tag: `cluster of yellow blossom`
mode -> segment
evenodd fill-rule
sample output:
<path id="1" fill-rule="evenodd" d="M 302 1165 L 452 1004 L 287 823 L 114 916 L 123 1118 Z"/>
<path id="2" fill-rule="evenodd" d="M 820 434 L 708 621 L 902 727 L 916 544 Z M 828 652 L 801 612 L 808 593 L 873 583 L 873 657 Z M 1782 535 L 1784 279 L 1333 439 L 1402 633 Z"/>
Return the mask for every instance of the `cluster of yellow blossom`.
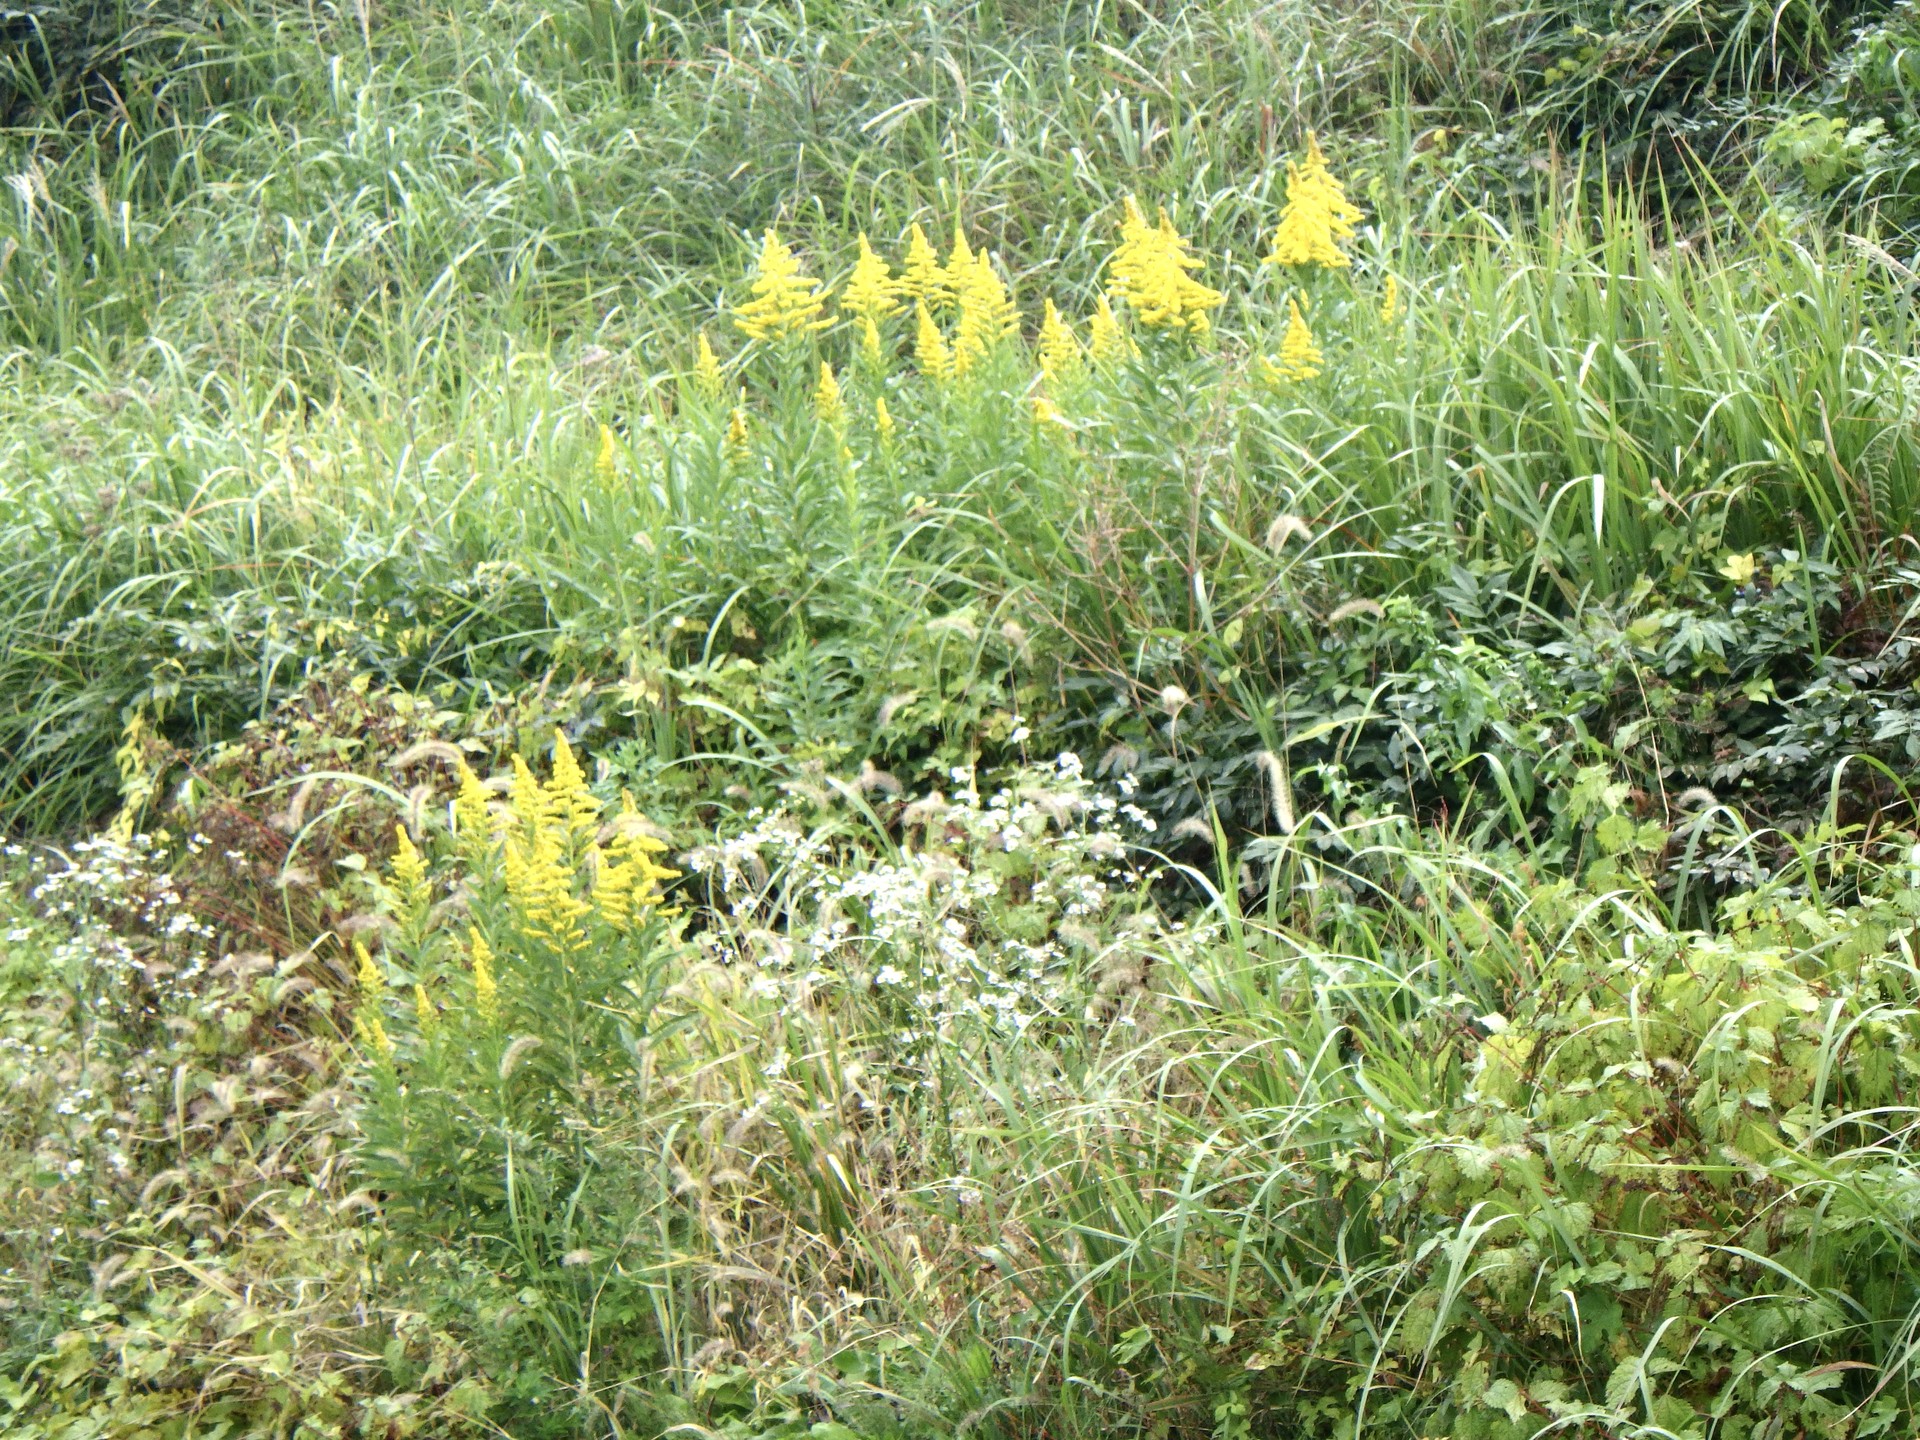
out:
<path id="1" fill-rule="evenodd" d="M 1289 321 L 1283 336 L 1278 357 L 1272 358 L 1262 357 L 1258 364 L 1262 374 L 1270 383 L 1311 380 L 1322 372 L 1323 356 L 1303 315 L 1296 297 L 1288 297 Z"/>
<path id="2" fill-rule="evenodd" d="M 386 980 L 363 943 L 357 940 L 352 943 L 356 966 L 357 1001 L 354 1013 L 354 1026 L 356 1035 L 363 1045 L 383 1058 L 391 1059 L 395 1048 L 384 1026 L 381 1010 L 387 987 Z"/>
<path id="3" fill-rule="evenodd" d="M 1265 262 L 1284 267 L 1313 266 L 1336 268 L 1350 266 L 1350 259 L 1340 248 L 1339 242 L 1353 238 L 1355 225 L 1363 213 L 1347 199 L 1342 183 L 1333 176 L 1313 132 L 1308 131 L 1306 159 L 1297 164 L 1290 160 L 1287 167 L 1287 200 Z"/>
<path id="4" fill-rule="evenodd" d="M 520 755 L 513 756 L 509 806 L 497 813 L 487 788 L 464 762 L 458 766 L 458 786 L 452 807 L 456 851 L 471 870 L 488 869 L 497 854 L 518 936 L 569 955 L 590 945 L 592 917 L 619 933 L 634 929 L 665 903 L 662 885 L 680 875 L 658 862 L 667 847 L 626 795 L 603 843 L 603 810 L 564 735 L 556 732 L 551 777 L 542 783 Z M 353 1025 L 363 1046 L 386 1058 L 395 1050 L 381 1017 L 387 982 L 364 945 L 354 943 L 357 991 Z M 428 864 L 404 827 L 396 827 L 396 852 L 389 871 L 398 911 L 409 919 L 421 918 L 432 896 Z M 489 1028 L 498 1022 L 500 1003 L 493 948 L 477 927 L 469 936 L 475 1014 Z M 441 1017 L 424 985 L 414 985 L 414 1008 L 423 1038 L 437 1031 Z"/>
<path id="5" fill-rule="evenodd" d="M 956 222 L 951 250 L 944 260 L 920 224 L 912 225 L 898 273 L 862 231 L 854 265 L 837 298 L 836 317 L 853 327 L 861 360 L 877 368 L 890 351 L 882 328 L 897 317 L 910 316 L 912 358 L 921 375 L 943 384 L 966 376 L 1020 327 L 1020 314 L 1000 270 L 986 251 L 974 251 Z M 1037 338 L 1040 375 L 1050 385 L 1068 380 L 1089 360 L 1104 367 L 1139 353 L 1125 320 L 1145 329 L 1202 337 L 1226 297 L 1197 278 L 1203 263 L 1163 207 L 1151 223 L 1136 198 L 1126 197 L 1119 243 L 1107 264 L 1105 288 L 1090 319 L 1085 346 L 1051 300 L 1046 303 Z M 1264 262 L 1277 266 L 1339 268 L 1352 264 L 1344 248 L 1364 214 L 1347 196 L 1313 133 L 1308 132 L 1303 156 L 1287 161 L 1287 199 Z M 734 325 L 751 339 L 770 340 L 827 328 L 827 296 L 773 229 L 766 231 L 755 262 L 750 297 L 733 308 Z M 1277 357 L 1260 360 L 1261 372 L 1274 381 L 1308 380 L 1322 373 L 1324 360 L 1296 297 L 1288 299 L 1288 322 Z M 824 364 L 812 398 L 817 416 L 838 431 L 846 427 L 846 401 L 831 366 Z M 726 387 L 725 371 L 703 332 L 692 379 L 699 393 L 718 400 Z M 727 445 L 736 452 L 748 443 L 746 416 L 737 406 L 728 418 Z M 1383 322 L 1396 315 L 1398 289 L 1390 276 L 1378 309 Z M 874 426 L 883 441 L 891 438 L 895 424 L 877 400 Z M 603 437 L 602 466 L 611 474 L 614 455 Z"/>
<path id="6" fill-rule="evenodd" d="M 814 393 L 815 412 L 820 421 L 836 429 L 844 427 L 846 416 L 843 394 L 837 378 L 830 363 L 823 360 L 820 367 L 820 377 Z"/>
<path id="7" fill-rule="evenodd" d="M 1109 262 L 1107 292 L 1112 300 L 1124 302 L 1138 321 L 1149 328 L 1178 330 L 1201 336 L 1209 329 L 1209 311 L 1224 303 L 1224 295 L 1192 278 L 1201 264 L 1162 207 L 1157 225 L 1150 225 L 1133 196 L 1126 197 L 1121 242 Z"/>
<path id="8" fill-rule="evenodd" d="M 652 859 L 666 846 L 644 833 L 644 821 L 627 800 L 611 846 L 603 851 L 597 841 L 603 805 L 592 794 L 565 735 L 556 733 L 552 775 L 543 785 L 520 755 L 513 756 L 512 821 L 503 856 L 504 881 L 523 934 L 565 953 L 587 945 L 586 918 L 597 909 L 605 922 L 624 929 L 662 899 L 658 884 L 677 875 Z M 590 877 L 591 904 L 579 893 L 582 870 Z"/>
<path id="9" fill-rule="evenodd" d="M 818 280 L 802 275 L 799 260 L 779 238 L 775 230 L 767 230 L 756 263 L 751 289 L 752 298 L 734 309 L 734 325 L 754 340 L 777 340 L 798 333 L 825 328 L 832 322 L 821 317 L 826 303 Z"/>

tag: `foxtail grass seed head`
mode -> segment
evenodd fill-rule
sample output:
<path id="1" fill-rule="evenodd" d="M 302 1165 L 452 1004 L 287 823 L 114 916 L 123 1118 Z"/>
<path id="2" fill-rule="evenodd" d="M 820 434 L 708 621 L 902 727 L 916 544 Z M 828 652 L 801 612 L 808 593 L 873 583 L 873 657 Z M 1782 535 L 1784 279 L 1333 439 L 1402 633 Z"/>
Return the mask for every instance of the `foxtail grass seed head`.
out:
<path id="1" fill-rule="evenodd" d="M 1327 615 L 1327 624 L 1339 624 L 1362 615 L 1374 618 L 1381 618 L 1385 613 L 1383 607 L 1377 602 L 1371 599 L 1362 597 L 1349 600 L 1338 606 Z"/>
<path id="2" fill-rule="evenodd" d="M 820 422 L 836 429 L 843 427 L 846 421 L 846 414 L 842 391 L 830 363 L 823 360 L 820 366 L 820 376 L 813 396 L 815 412 Z"/>
<path id="3" fill-rule="evenodd" d="M 925 300 L 916 302 L 916 329 L 915 352 L 916 364 L 923 376 L 936 381 L 946 381 L 954 378 L 955 368 L 953 356 Z"/>
<path id="4" fill-rule="evenodd" d="M 952 304 L 954 298 L 946 270 L 921 227 L 917 224 L 912 227 L 902 273 L 897 286 L 898 293 L 905 300 L 925 305 L 930 311 L 938 311 Z"/>
<path id="5" fill-rule="evenodd" d="M 754 267 L 750 300 L 734 308 L 734 325 L 753 340 L 775 340 L 824 328 L 829 322 L 820 318 L 825 305 L 818 281 L 803 274 L 799 260 L 779 238 L 775 230 L 768 229 Z"/>
<path id="6" fill-rule="evenodd" d="M 694 373 L 695 385 L 699 393 L 708 400 L 717 400 L 723 392 L 725 381 L 724 372 L 706 334 L 703 330 L 698 336 L 696 361 Z"/>
<path id="7" fill-rule="evenodd" d="M 1314 132 L 1308 131 L 1306 156 L 1299 162 L 1288 161 L 1288 197 L 1265 263 L 1288 267 L 1317 266 L 1336 269 L 1350 265 L 1349 257 L 1340 249 L 1340 242 L 1353 239 L 1355 225 L 1364 213 L 1347 199 L 1342 183 L 1332 175 Z"/>
<path id="8" fill-rule="evenodd" d="M 1060 314 L 1052 299 L 1044 301 L 1043 318 L 1039 333 L 1039 361 L 1042 375 L 1050 382 L 1066 379 L 1080 368 L 1082 361 L 1081 346 L 1071 327 Z"/>
<path id="9" fill-rule="evenodd" d="M 873 250 L 866 234 L 862 231 L 858 237 L 859 256 L 840 296 L 839 308 L 842 315 L 865 322 L 867 328 L 877 328 L 877 323 L 902 312 L 899 289 L 886 260 Z"/>
<path id="10" fill-rule="evenodd" d="M 1134 352 L 1134 346 L 1118 319 L 1107 296 L 1103 295 L 1099 299 L 1090 324 L 1088 354 L 1095 363 L 1103 365 L 1114 364 L 1129 357 Z"/>
<path id="11" fill-rule="evenodd" d="M 1296 537 L 1306 544 L 1311 544 L 1314 535 L 1309 524 L 1299 516 L 1284 513 L 1276 516 L 1267 529 L 1264 539 L 1265 546 L 1271 553 L 1279 554 L 1290 540 Z"/>
<path id="12" fill-rule="evenodd" d="M 1284 760 L 1272 751 L 1262 749 L 1254 755 L 1255 764 L 1266 782 L 1274 821 L 1283 834 L 1292 834 L 1297 827 L 1290 781 Z"/>
<path id="13" fill-rule="evenodd" d="M 1289 297 L 1289 318 L 1277 358 L 1262 358 L 1260 365 L 1263 376 L 1269 383 L 1280 384 L 1314 379 L 1323 372 L 1323 356 L 1300 309 L 1297 298 Z"/>

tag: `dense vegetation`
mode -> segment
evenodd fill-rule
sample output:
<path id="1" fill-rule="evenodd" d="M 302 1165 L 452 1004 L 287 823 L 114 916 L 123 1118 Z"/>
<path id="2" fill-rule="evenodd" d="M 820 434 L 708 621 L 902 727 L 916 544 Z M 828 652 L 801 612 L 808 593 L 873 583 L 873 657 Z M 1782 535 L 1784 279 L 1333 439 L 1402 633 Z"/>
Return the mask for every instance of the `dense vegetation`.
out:
<path id="1" fill-rule="evenodd" d="M 1188 1437 L 1876 1437 L 1920 1425 L 1920 1170 L 1912 1157 L 1920 1063 L 1920 553 L 1918 18 L 1903 4 L 1605 3 L 805 4 L 27 1 L 0 15 L 0 673 L 0 1429 L 46 1440 L 267 1436 Z"/>

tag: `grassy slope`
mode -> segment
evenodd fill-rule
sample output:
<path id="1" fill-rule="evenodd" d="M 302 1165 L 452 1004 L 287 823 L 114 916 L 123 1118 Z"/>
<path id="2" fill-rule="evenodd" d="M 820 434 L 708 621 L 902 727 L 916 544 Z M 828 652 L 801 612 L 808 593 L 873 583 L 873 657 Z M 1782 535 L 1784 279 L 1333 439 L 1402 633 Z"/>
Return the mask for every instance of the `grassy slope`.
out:
<path id="1" fill-rule="evenodd" d="M 1871 817 L 1911 766 L 1903 550 L 1920 495 L 1907 272 L 1881 249 L 1833 243 L 1751 192 L 1678 234 L 1652 200 L 1554 188 L 1579 165 L 1536 127 L 1607 123 L 1619 76 L 1558 70 L 1565 18 L 1433 8 L 777 6 L 720 11 L 506 4 L 393 9 L 365 31 L 302 11 L 238 13 L 117 132 L 10 137 L 15 203 L 2 224 L 0 792 L 19 827 L 63 831 L 157 778 L 151 821 L 207 826 L 247 861 L 178 863 L 222 928 L 275 956 L 162 994 L 24 917 L 7 992 L 21 1044 L 85 1036 L 72 1073 L 24 1066 L 9 1161 L 29 1185 L 8 1220 L 21 1410 L 49 1429 L 99 1403 L 132 1435 L 215 1374 L 199 1424 L 454 1424 L 488 1405 L 514 1435 L 639 1433 L 686 1417 L 723 1430 L 1193 1432 L 1530 1434 L 1556 1417 L 1600 1434 L 1745 1433 L 1777 1412 L 1839 1436 L 1903 1427 L 1914 1267 L 1905 1227 L 1910 881 L 1888 836 L 1816 826 Z M 485 862 L 436 839 L 436 886 L 473 871 L 474 916 L 508 950 L 505 1031 L 477 1032 L 464 934 L 307 855 L 385 854 L 386 804 L 274 828 L 285 781 L 311 765 L 377 777 L 419 736 L 473 737 L 475 762 L 543 749 L 559 720 L 686 846 L 781 803 L 828 848 L 823 859 L 762 836 L 771 891 L 707 896 L 731 968 L 656 931 L 603 940 L 621 1031 L 522 935 Z M 843 273 L 862 229 L 893 253 L 910 223 L 996 250 L 1031 320 L 1043 295 L 1085 318 L 1125 194 L 1168 205 L 1229 298 L 1207 347 L 1148 342 L 1139 362 L 1051 388 L 1073 429 L 1035 425 L 1024 344 L 956 392 L 858 366 L 843 332 L 791 353 L 739 345 L 721 315 L 758 228 L 777 221 L 819 274 Z M 1201 898 L 1202 937 L 1166 928 L 1071 826 L 1062 776 L 1030 774 L 1017 864 L 949 819 L 953 864 L 1001 888 L 942 903 L 890 868 L 905 816 L 870 788 L 882 834 L 824 783 L 874 761 L 918 793 L 1019 762 L 1027 722 L 1042 743 L 1137 768 L 1175 868 L 1157 891 Z M 1255 363 L 1278 343 L 1285 285 L 1256 262 L 1307 125 L 1372 213 L 1351 272 L 1305 280 L 1327 375 L 1276 390 Z M 400 916 L 380 997 L 419 1107 L 346 1054 L 351 958 L 314 937 L 370 907 Z M 1784 47 L 1739 40 L 1713 62 L 1755 89 L 1815 67 L 1848 17 L 1822 10 Z M 686 375 L 704 322 L 745 390 L 746 450 Z M 870 907 L 890 889 L 961 923 L 975 959 L 890 931 Z M 872 938 L 857 960 L 813 944 L 812 865 Z M 1078 920 L 1032 898 L 1036 874 L 1081 866 L 1114 890 Z M 851 418 L 842 436 L 809 401 L 819 358 L 841 367 Z M 364 1182 L 387 1200 L 380 1228 L 314 1219 Z M 1286 756 L 1304 831 L 1279 835 L 1267 752 Z M 267 716 L 245 750 L 202 757 L 186 790 L 177 755 Z M 139 951 L 192 977 L 195 942 L 160 935 Z M 432 1036 L 409 1016 L 415 978 L 450 1017 Z M 435 710 L 386 712 L 385 683 L 433 691 Z M 937 1084 L 907 1037 L 946 1026 Z M 521 1090 L 511 1034 L 548 1041 Z M 918 978 L 910 1001 L 872 983 L 886 962 Z M 1001 1001 L 1051 1018 L 1009 1030 Z"/>

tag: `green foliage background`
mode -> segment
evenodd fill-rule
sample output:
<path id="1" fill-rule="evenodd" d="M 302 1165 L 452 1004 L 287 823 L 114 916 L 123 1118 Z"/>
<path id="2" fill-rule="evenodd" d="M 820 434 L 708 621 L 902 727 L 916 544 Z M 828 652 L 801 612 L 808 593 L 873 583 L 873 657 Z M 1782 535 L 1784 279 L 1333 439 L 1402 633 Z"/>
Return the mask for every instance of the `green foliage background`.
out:
<path id="1" fill-rule="evenodd" d="M 0 807 L 9 829 L 0 972 L 0 1403 L 23 1436 L 860 1435 L 1868 1437 L 1913 1429 L 1913 776 L 1919 745 L 1912 9 L 1869 4 L 1083 3 L 73 3 L 0 6 Z M 556 727 L 589 756 L 610 824 L 625 792 L 681 856 L 674 915 L 570 958 L 528 940 L 496 866 L 449 826 L 455 760 L 500 778 L 516 751 L 544 769 Z M 996 252 L 1028 324 L 963 386 L 923 382 L 897 323 L 875 368 L 843 328 L 788 346 L 745 345 L 726 321 L 760 230 L 776 223 L 814 275 L 840 279 L 862 231 L 892 256 L 913 223 Z M 1141 334 L 1134 359 L 1038 386 L 1030 343 L 1043 296 L 1085 328 L 1125 195 L 1166 206 L 1229 298 L 1204 345 Z M 1368 213 L 1348 272 L 1282 277 L 1258 262 L 1309 128 Z M 1306 300 L 1327 373 L 1291 387 L 1261 380 L 1292 290 Z M 388 865 L 398 822 L 431 858 L 431 905 L 406 902 Z M 503 1029 L 479 1023 L 471 929 L 501 951 Z M 823 423 L 810 399 L 822 359 L 840 370 L 849 419 Z M 699 328 L 727 364 L 724 398 L 692 381 Z M 353 940 L 372 945 L 381 991 L 356 979 Z M 1140 818 L 1095 826 L 1122 788 Z"/>

